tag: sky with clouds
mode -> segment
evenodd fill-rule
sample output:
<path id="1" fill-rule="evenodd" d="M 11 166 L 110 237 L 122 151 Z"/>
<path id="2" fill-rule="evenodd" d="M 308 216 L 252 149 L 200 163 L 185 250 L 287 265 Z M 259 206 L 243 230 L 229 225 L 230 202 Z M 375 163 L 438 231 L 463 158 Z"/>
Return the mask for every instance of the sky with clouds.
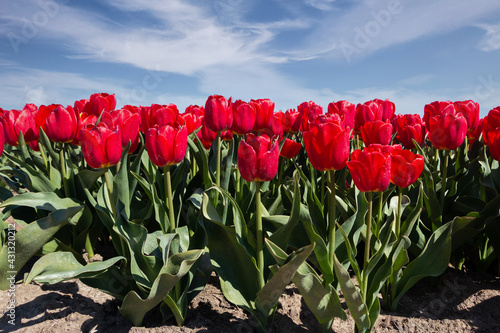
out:
<path id="1" fill-rule="evenodd" d="M 96 92 L 115 93 L 119 106 L 127 104 L 142 105 L 175 103 L 181 111 L 190 104 L 203 105 L 208 95 L 219 94 L 236 99 L 269 98 L 275 102 L 277 110 L 287 110 L 311 99 L 326 108 L 329 102 L 343 100 L 360 103 L 377 98 L 393 100 L 397 113 L 423 113 L 424 105 L 436 100 L 460 100 L 471 99 L 480 103 L 482 117 L 492 108 L 500 105 L 500 0 L 467 1 L 463 0 L 218 0 L 110 0 L 93 1 L 59 0 L 25 0 L 20 1 L 3 1 L 0 10 L 0 107 L 5 109 L 22 108 L 25 103 L 46 104 L 54 103 L 71 104 Z"/>

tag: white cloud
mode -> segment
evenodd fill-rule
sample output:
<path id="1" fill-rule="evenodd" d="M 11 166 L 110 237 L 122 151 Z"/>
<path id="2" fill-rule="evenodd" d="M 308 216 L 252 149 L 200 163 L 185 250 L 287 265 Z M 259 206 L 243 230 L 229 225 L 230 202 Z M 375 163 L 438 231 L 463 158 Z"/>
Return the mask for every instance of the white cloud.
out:
<path id="1" fill-rule="evenodd" d="M 481 24 L 477 26 L 487 31 L 485 35 L 478 44 L 478 47 L 482 50 L 487 52 L 491 51 L 500 50 L 500 24 Z"/>

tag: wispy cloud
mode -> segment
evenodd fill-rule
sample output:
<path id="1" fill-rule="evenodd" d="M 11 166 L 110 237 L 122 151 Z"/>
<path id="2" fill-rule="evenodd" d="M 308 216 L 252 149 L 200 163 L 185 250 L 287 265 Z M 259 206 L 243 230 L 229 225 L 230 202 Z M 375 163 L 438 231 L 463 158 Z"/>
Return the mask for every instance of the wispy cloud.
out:
<path id="1" fill-rule="evenodd" d="M 481 50 L 488 52 L 498 50 L 500 49 L 500 24 L 481 24 L 477 27 L 484 29 L 486 32 L 485 36 L 479 41 L 478 46 Z"/>

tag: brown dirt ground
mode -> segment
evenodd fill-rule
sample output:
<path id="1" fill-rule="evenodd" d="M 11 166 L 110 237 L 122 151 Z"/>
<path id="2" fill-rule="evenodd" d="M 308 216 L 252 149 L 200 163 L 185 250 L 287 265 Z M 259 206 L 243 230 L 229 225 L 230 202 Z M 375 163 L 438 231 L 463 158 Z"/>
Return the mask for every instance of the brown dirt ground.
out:
<path id="1" fill-rule="evenodd" d="M 121 316 L 118 310 L 119 302 L 106 294 L 87 286 L 76 280 L 50 285 L 31 284 L 27 285 L 18 285 L 15 294 L 16 305 L 15 312 L 15 325 L 9 324 L 8 309 L 9 296 L 7 291 L 0 292 L 0 332 L 138 332 L 187 332 L 235 332 L 244 333 L 253 331 L 252 321 L 244 311 L 226 301 L 220 290 L 217 277 L 213 275 L 207 286 L 193 301 L 187 316 L 184 327 L 176 327 L 174 320 L 162 322 L 160 315 L 150 314 L 145 318 L 145 327 L 133 327 L 129 321 Z M 403 297 L 397 312 L 391 313 L 382 312 L 373 332 L 500 332 L 500 279 L 489 275 L 467 274 L 450 268 L 440 278 L 420 282 Z M 268 332 L 319 332 L 320 328 L 311 312 L 307 308 L 296 288 L 291 284 L 281 297 L 274 323 Z M 354 321 L 350 317 L 347 321 L 335 320 L 332 327 L 334 332 L 354 332 Z"/>

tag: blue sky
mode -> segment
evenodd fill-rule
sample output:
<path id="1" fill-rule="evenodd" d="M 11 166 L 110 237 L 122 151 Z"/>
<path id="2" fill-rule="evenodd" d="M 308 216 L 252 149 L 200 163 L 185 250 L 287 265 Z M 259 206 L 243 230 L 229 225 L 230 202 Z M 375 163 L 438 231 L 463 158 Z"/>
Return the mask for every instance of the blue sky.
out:
<path id="1" fill-rule="evenodd" d="M 286 110 L 311 99 L 326 108 L 329 102 L 344 99 L 354 103 L 361 103 L 376 98 L 388 98 L 396 103 L 396 113 L 423 113 L 424 105 L 436 100 L 474 100 L 480 103 L 482 117 L 492 108 L 500 105 L 500 0 L 463 1 L 449 0 L 393 0 L 385 1 L 363 0 L 183 0 L 112 0 L 90 1 L 64 0 L 24 0 L 20 1 L 3 1 L 0 10 L 0 107 L 5 109 L 22 108 L 25 103 L 46 104 L 54 103 L 71 104 L 96 92 L 116 93 L 118 107 L 127 104 L 142 105 L 175 103 L 182 112 L 190 103 L 203 105 L 208 95 L 219 94 L 236 99 L 269 98 L 276 103 L 276 110 Z"/>

